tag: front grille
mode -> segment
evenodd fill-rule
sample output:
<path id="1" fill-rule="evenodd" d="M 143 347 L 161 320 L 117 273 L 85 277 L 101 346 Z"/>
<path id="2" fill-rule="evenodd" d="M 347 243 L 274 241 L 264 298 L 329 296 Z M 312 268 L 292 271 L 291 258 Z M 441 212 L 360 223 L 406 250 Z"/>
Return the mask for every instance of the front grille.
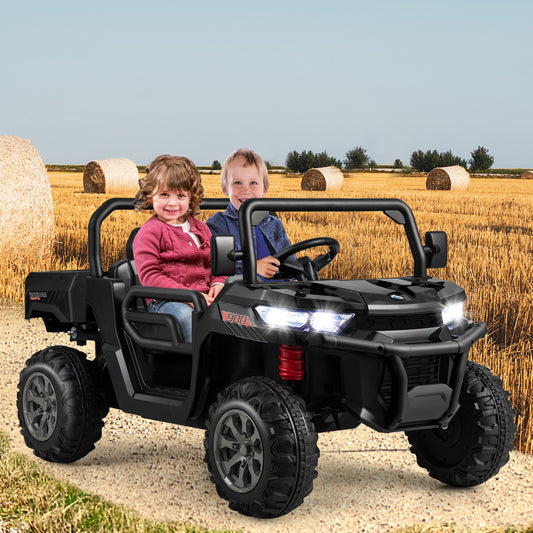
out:
<path id="1" fill-rule="evenodd" d="M 438 355 L 433 355 L 429 356 L 415 356 L 401 359 L 408 378 L 408 391 L 416 386 L 423 385 L 428 385 L 440 383 L 440 371 L 441 357 Z M 388 408 L 391 404 L 393 385 L 393 380 L 388 366 L 386 366 L 384 372 L 383 378 L 379 389 L 379 393 L 381 398 Z"/>
<path id="2" fill-rule="evenodd" d="M 437 327 L 442 325 L 442 318 L 440 314 L 422 314 L 424 315 L 392 316 L 377 316 L 359 315 L 357 319 L 357 330 L 380 331 L 390 331 L 414 329 L 419 329 Z"/>

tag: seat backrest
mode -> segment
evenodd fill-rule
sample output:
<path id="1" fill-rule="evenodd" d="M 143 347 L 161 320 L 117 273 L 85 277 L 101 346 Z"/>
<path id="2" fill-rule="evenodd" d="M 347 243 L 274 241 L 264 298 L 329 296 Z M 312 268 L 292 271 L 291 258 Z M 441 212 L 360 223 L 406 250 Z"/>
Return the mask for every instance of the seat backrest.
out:
<path id="1" fill-rule="evenodd" d="M 133 252 L 133 244 L 135 237 L 139 231 L 140 227 L 135 227 L 131 232 L 129 236 L 128 240 L 126 244 L 126 258 L 131 261 L 135 260 L 134 259 Z"/>
<path id="2" fill-rule="evenodd" d="M 134 285 L 141 285 L 139 280 L 137 271 L 134 260 L 133 249 L 133 244 L 135 237 L 141 227 L 137 227 L 132 230 L 129 236 L 128 240 L 126 244 L 126 257 L 130 264 L 133 273 L 134 279 Z"/>
<path id="3" fill-rule="evenodd" d="M 126 292 L 133 286 L 140 284 L 133 256 L 133 241 L 139 229 L 138 227 L 133 229 L 129 236 L 126 246 L 126 259 L 122 259 L 116 262 L 109 268 L 108 276 L 121 279 L 124 283 Z"/>

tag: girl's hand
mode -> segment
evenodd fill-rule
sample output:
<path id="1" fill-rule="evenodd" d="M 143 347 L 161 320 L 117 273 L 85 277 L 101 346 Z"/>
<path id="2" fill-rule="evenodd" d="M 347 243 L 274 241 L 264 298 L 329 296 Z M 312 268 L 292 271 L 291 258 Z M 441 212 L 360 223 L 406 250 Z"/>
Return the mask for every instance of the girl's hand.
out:
<path id="1" fill-rule="evenodd" d="M 265 278 L 270 278 L 276 274 L 279 270 L 280 261 L 272 256 L 268 256 L 257 261 L 257 273 Z"/>
<path id="2" fill-rule="evenodd" d="M 216 298 L 223 287 L 223 285 L 219 284 L 214 284 L 210 289 L 208 293 L 208 296 L 212 298 L 212 301 Z"/>
<path id="3" fill-rule="evenodd" d="M 213 296 L 212 298 L 209 294 L 203 293 L 202 294 L 206 301 L 208 307 L 213 301 Z"/>

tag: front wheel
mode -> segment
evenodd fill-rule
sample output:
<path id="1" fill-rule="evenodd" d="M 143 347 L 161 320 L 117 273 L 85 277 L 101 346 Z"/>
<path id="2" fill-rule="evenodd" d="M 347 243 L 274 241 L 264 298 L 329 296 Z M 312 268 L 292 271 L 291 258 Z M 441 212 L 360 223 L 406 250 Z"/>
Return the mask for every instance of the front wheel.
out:
<path id="1" fill-rule="evenodd" d="M 509 452 L 513 447 L 513 440 L 516 429 L 513 409 L 500 379 L 495 376 L 484 366 L 468 361 L 459 401 L 461 406 L 446 429 L 433 429 L 407 432 L 412 452 L 416 455 L 418 464 L 428 470 L 430 476 L 446 484 L 462 487 L 474 486 L 482 483 L 494 476 L 509 459 Z"/>
<path id="2" fill-rule="evenodd" d="M 313 480 L 317 474 L 315 469 L 318 459 L 317 435 L 303 401 L 286 388 L 267 378 L 255 377 L 241 380 L 223 391 L 209 410 L 206 435 L 204 442 L 206 453 L 205 459 L 219 495 L 229 501 L 230 508 L 243 514 L 261 518 L 271 518 L 283 515 L 298 507 L 312 490 Z"/>
<path id="3" fill-rule="evenodd" d="M 103 419 L 107 413 L 108 407 L 99 391 L 96 372 L 91 361 L 87 360 L 84 353 L 68 347 L 55 346 L 36 353 L 28 360 L 20 375 L 17 399 L 18 415 L 21 429 L 26 445 L 34 450 L 34 454 L 43 459 L 52 462 L 69 463 L 82 458 L 94 448 L 94 443 L 100 439 L 103 425 Z"/>

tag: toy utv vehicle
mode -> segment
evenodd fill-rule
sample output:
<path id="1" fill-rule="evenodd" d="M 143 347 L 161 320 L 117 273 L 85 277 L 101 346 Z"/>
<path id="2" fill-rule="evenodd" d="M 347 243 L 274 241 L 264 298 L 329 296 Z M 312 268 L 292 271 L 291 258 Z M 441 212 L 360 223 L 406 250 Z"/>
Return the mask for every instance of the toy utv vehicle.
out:
<path id="1" fill-rule="evenodd" d="M 231 235 L 212 238 L 212 272 L 230 276 L 214 303 L 207 308 L 201 294 L 191 290 L 164 289 L 139 286 L 131 251 L 133 236 L 128 240 L 127 257 L 102 271 L 100 225 L 113 211 L 133 209 L 133 199 L 109 199 L 95 211 L 89 223 L 89 270 L 29 273 L 25 283 L 25 317 L 42 317 L 48 331 L 66 331 L 77 345 L 95 342 L 95 360 L 69 346 L 51 346 L 32 355 L 21 372 L 17 404 L 24 440 L 37 456 L 49 461 L 73 462 L 89 453 L 101 436 L 103 420 L 110 407 L 153 419 L 205 429 L 205 459 L 219 495 L 228 500 L 231 508 L 243 514 L 264 518 L 281 516 L 298 507 L 312 490 L 319 455 L 317 433 L 354 428 L 362 423 L 380 432 L 405 431 L 419 464 L 440 482 L 461 487 L 478 485 L 493 476 L 508 460 L 515 431 L 514 412 L 500 381 L 484 367 L 468 360 L 469 348 L 486 333 L 486 325 L 463 316 L 464 290 L 454 283 L 426 276 L 426 269 L 446 266 L 447 240 L 445 232 L 427 232 L 423 245 L 410 207 L 397 199 L 249 199 L 238 212 L 242 250 L 236 250 Z M 319 271 L 332 261 L 341 248 L 337 240 L 328 236 L 301 241 L 279 252 L 280 274 L 275 282 L 258 281 L 252 226 L 267 211 L 382 211 L 405 229 L 414 263 L 413 275 L 389 279 L 320 280 Z M 178 322 L 170 315 L 147 312 L 144 301 L 148 297 L 193 303 L 193 343 L 183 343 Z M 293 253 L 324 245 L 329 250 L 315 258 L 290 259 Z M 202 205 L 203 209 L 225 209 L 227 200 L 208 199 Z M 243 276 L 232 276 L 237 260 L 243 261 Z"/>

